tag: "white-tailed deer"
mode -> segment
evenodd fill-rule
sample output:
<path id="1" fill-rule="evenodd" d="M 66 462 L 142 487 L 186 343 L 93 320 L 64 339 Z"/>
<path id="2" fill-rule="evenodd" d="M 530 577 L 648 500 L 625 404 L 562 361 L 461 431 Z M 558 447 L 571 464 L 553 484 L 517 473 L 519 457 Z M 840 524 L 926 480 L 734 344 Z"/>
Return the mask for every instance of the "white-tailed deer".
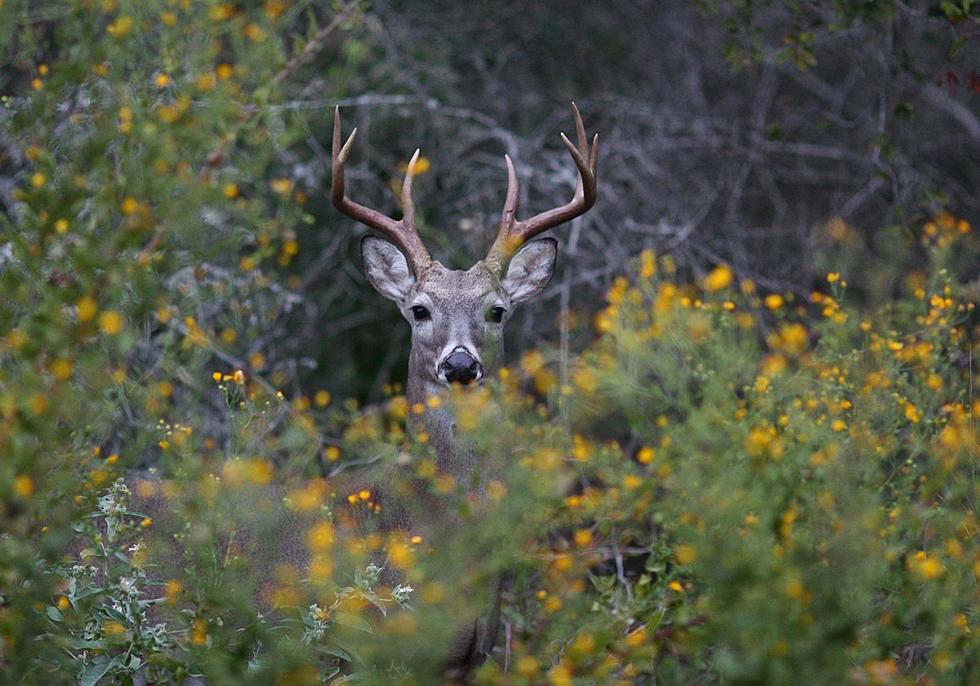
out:
<path id="1" fill-rule="evenodd" d="M 597 186 L 598 134 L 589 145 L 579 111 L 572 103 L 578 146 L 561 133 L 561 138 L 579 172 L 576 190 L 571 202 L 521 221 L 517 218 L 519 186 L 512 160 L 507 156 L 508 187 L 498 234 L 486 258 L 466 270 L 451 270 L 431 258 L 416 230 L 412 188 L 414 168 L 420 153 L 417 149 L 407 168 L 401 191 L 402 219 L 396 220 L 347 198 L 343 171 L 357 132 L 356 128 L 342 145 L 339 107 L 335 112 L 332 149 L 332 202 L 337 209 L 380 233 L 383 237 L 365 236 L 361 243 L 361 255 L 367 279 L 381 294 L 395 302 L 413 330 L 406 392 L 408 403 L 415 404 L 444 393 L 452 384 L 473 385 L 495 371 L 503 362 L 503 327 L 516 305 L 537 295 L 552 278 L 558 248 L 555 239 L 530 240 L 536 235 L 579 216 L 595 205 Z M 488 656 L 496 639 L 500 613 L 500 589 L 498 584 L 492 610 L 458 638 L 447 652 L 447 676 L 456 681 L 464 680 Z M 424 429 L 437 452 L 439 468 L 464 484 L 471 480 L 480 457 L 454 440 L 453 416 L 447 411 L 438 410 L 424 413 L 421 426 L 409 427 L 416 431 Z M 411 527 L 412 521 L 399 524 Z"/>

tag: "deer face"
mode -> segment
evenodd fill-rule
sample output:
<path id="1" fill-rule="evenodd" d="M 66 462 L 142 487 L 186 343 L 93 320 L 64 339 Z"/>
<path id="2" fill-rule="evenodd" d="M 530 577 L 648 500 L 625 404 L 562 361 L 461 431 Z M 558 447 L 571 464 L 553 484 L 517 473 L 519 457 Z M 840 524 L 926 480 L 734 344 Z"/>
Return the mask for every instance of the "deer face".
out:
<path id="1" fill-rule="evenodd" d="M 402 252 L 388 241 L 367 235 L 361 243 L 362 262 L 368 280 L 381 294 L 395 302 L 412 328 L 411 366 L 424 376 L 427 384 L 447 386 L 452 383 L 468 384 L 480 382 L 486 373 L 496 367 L 501 357 L 503 327 L 516 305 L 537 295 L 551 279 L 558 247 L 552 238 L 528 242 L 511 258 L 505 275 L 501 280 L 482 260 L 466 271 L 447 269 L 437 262 L 432 262 L 416 277 Z"/>
<path id="2" fill-rule="evenodd" d="M 509 180 L 498 234 L 486 258 L 465 271 L 449 270 L 431 258 L 417 232 L 412 194 L 413 174 L 420 153 L 418 149 L 407 166 L 401 194 L 403 218 L 396 220 L 350 199 L 346 194 L 344 171 L 358 129 L 342 144 L 339 107 L 335 111 L 332 150 L 331 201 L 338 210 L 380 232 L 386 240 L 369 236 L 362 241 L 362 258 L 367 278 L 380 293 L 396 302 L 413 328 L 409 383 L 420 374 L 429 392 L 454 382 L 465 384 L 482 380 L 486 369 L 495 367 L 501 346 L 503 324 L 509 317 L 513 306 L 536 295 L 552 277 L 557 247 L 552 239 L 531 241 L 535 236 L 586 212 L 595 203 L 598 154 L 598 135 L 589 144 L 581 117 L 573 102 L 577 146 L 562 134 L 561 139 L 579 172 L 575 194 L 570 202 L 518 221 L 519 183 L 511 158 L 504 156 Z"/>

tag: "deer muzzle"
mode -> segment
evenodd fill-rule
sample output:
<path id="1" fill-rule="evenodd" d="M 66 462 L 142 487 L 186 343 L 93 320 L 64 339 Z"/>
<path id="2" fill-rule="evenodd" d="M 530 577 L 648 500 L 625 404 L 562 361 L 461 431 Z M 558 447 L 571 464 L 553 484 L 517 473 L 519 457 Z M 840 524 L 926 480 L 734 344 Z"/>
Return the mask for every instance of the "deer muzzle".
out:
<path id="1" fill-rule="evenodd" d="M 456 348 L 440 362 L 438 369 L 439 376 L 449 383 L 457 383 L 466 385 L 474 381 L 479 381 L 483 376 L 483 365 L 464 348 L 460 346 Z"/>

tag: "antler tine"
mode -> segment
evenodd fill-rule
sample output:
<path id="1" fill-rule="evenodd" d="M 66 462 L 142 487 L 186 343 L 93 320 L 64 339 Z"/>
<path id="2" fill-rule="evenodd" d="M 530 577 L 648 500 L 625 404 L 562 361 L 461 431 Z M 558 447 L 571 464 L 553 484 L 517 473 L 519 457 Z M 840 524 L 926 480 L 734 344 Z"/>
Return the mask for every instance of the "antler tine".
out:
<path id="1" fill-rule="evenodd" d="M 516 222 L 516 215 L 519 203 L 519 183 L 513 163 L 509 155 L 505 154 L 505 159 L 508 175 L 508 185 L 504 208 L 501 219 L 501 227 L 506 226 L 510 226 Z"/>
<path id="2" fill-rule="evenodd" d="M 581 215 L 595 204 L 597 192 L 598 134 L 594 136 L 590 147 L 578 108 L 573 101 L 572 105 L 578 146 L 574 145 L 562 132 L 560 136 L 576 167 L 578 174 L 575 193 L 571 201 L 562 206 L 548 210 L 526 220 L 518 220 L 516 216 L 519 192 L 519 185 L 510 156 L 505 156 L 508 169 L 508 189 L 498 235 L 485 261 L 499 273 L 503 272 L 510 258 L 519 247 L 538 234 Z"/>
<path id="3" fill-rule="evenodd" d="M 420 151 L 416 151 L 408 167 L 402 189 L 403 218 L 399 221 L 349 199 L 346 194 L 344 179 L 344 168 L 357 132 L 356 127 L 341 147 L 341 120 L 339 107 L 336 107 L 332 143 L 332 168 L 331 201 L 338 210 L 358 221 L 380 232 L 398 247 L 405 255 L 412 269 L 416 274 L 431 263 L 431 259 L 415 228 L 414 219 L 414 205 L 411 194 L 413 173 Z"/>
<path id="4" fill-rule="evenodd" d="M 415 210 L 412 195 L 412 188 L 415 171 L 415 167 L 420 154 L 420 149 L 417 148 L 407 166 L 402 186 L 401 200 L 402 204 L 403 216 L 402 222 L 410 226 L 414 227 L 414 214 Z"/>

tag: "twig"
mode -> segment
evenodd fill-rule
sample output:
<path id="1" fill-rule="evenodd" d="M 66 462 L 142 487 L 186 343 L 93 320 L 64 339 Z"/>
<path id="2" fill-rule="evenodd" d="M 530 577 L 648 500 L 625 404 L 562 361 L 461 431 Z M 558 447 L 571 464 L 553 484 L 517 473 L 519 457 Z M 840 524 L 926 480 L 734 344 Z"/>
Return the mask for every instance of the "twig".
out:
<path id="1" fill-rule="evenodd" d="M 313 39 L 278 72 L 271 78 L 264 88 L 256 89 L 268 91 L 279 85 L 290 76 L 302 65 L 310 60 L 322 48 L 330 34 L 338 27 L 349 19 L 358 8 L 356 4 L 346 7 L 327 25 L 321 29 Z M 231 131 L 219 141 L 217 145 L 206 155 L 204 164 L 198 176 L 201 181 L 207 179 L 213 169 L 217 167 L 224 161 L 227 151 L 237 140 L 241 133 L 254 119 L 261 110 L 258 105 L 253 104 L 245 108 L 245 115 Z M 147 244 L 138 255 L 137 263 L 145 263 L 161 241 L 167 225 L 161 222 Z"/>

